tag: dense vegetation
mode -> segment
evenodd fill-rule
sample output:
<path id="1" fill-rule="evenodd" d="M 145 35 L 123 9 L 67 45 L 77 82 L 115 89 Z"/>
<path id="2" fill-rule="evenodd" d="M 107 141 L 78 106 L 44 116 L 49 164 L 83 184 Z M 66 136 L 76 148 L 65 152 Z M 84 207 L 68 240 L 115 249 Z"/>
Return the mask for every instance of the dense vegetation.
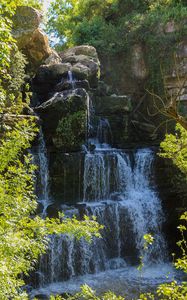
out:
<path id="1" fill-rule="evenodd" d="M 24 116 L 22 113 L 24 106 L 28 104 L 29 98 L 22 99 L 21 88 L 24 81 L 26 60 L 22 53 L 18 51 L 17 45 L 11 34 L 12 22 L 12 17 L 17 5 L 25 5 L 29 4 L 38 7 L 41 1 L 27 1 L 23 0 L 17 1 L 11 1 L 3 0 L 0 4 L 0 37 L 1 41 L 0 46 L 0 132 L 1 139 L 0 144 L 0 233 L 1 237 L 0 250 L 0 299 L 28 299 L 28 295 L 22 288 L 24 285 L 23 275 L 28 275 L 28 272 L 33 269 L 41 253 L 46 249 L 47 243 L 47 235 L 53 233 L 65 233 L 74 234 L 79 238 L 83 236 L 90 241 L 92 235 L 98 235 L 99 225 L 93 220 L 86 219 L 80 222 L 75 219 L 64 219 L 62 214 L 59 219 L 51 220 L 48 219 L 44 220 L 34 214 L 37 206 L 36 198 L 34 194 L 34 172 L 35 168 L 31 163 L 32 159 L 27 150 L 37 131 L 35 117 Z"/>
<path id="2" fill-rule="evenodd" d="M 60 41 L 57 47 L 60 50 L 75 45 L 86 44 L 94 46 L 98 50 L 99 54 L 112 56 L 122 52 L 127 54 L 127 58 L 132 46 L 136 43 L 140 43 L 144 48 L 147 54 L 147 60 L 151 72 L 147 88 L 153 90 L 158 94 L 164 94 L 163 83 L 163 74 L 173 67 L 173 54 L 176 46 L 187 31 L 185 20 L 187 13 L 187 8 L 186 1 L 174 0 L 160 0 L 156 1 L 148 0 L 135 0 L 131 1 L 119 0 L 106 0 L 102 1 L 96 0 L 56 0 L 52 2 L 49 14 L 49 19 L 47 27 L 49 33 L 55 33 Z M 161 145 L 163 157 L 172 159 L 174 164 L 182 171 L 184 178 L 187 178 L 187 133 L 185 129 L 178 125 L 176 129 L 176 134 L 167 135 Z M 187 287 L 186 283 L 179 285 L 175 282 L 159 286 L 157 290 L 157 296 L 149 294 L 140 296 L 140 299 L 186 299 L 187 293 Z M 182 252 L 182 258 L 176 260 L 175 267 L 187 272 L 187 247 L 185 238 L 186 230 L 187 215 L 185 212 L 181 217 L 181 225 L 178 227 L 181 232 L 182 240 L 178 244 Z M 82 292 L 69 299 L 92 299 L 96 300 L 103 299 L 124 299 L 111 294 L 106 294 L 100 298 L 88 287 L 84 285 Z M 128 60 L 124 63 L 128 64 Z"/>
<path id="3" fill-rule="evenodd" d="M 34 117 L 26 117 L 22 115 L 24 106 L 29 104 L 29 97 L 22 99 L 21 88 L 24 81 L 26 60 L 23 54 L 19 52 L 16 43 L 11 34 L 12 22 L 12 17 L 18 5 L 31 5 L 35 7 L 40 7 L 42 1 L 32 0 L 1 0 L 0 7 L 0 120 L 0 133 L 1 137 L 0 146 L 0 232 L 1 236 L 0 251 L 0 299 L 28 299 L 28 295 L 23 291 L 24 278 L 35 265 L 40 254 L 45 251 L 47 244 L 46 235 L 50 233 L 64 233 L 75 234 L 79 239 L 82 235 L 89 240 L 94 235 L 98 236 L 99 225 L 93 220 L 86 219 L 82 222 L 64 219 L 62 214 L 57 220 L 42 219 L 35 215 L 37 205 L 34 193 L 34 167 L 31 163 L 31 158 L 27 150 L 37 131 Z M 164 34 L 164 26 L 169 21 L 176 20 L 180 27 L 187 12 L 186 1 L 162 0 L 158 1 L 148 0 L 102 0 L 71 0 L 67 1 L 57 0 L 51 6 L 48 28 L 49 32 L 55 31 L 57 35 L 66 46 L 81 44 L 89 44 L 95 46 L 99 52 L 111 55 L 121 51 L 129 51 L 130 47 L 134 42 L 134 38 L 145 45 L 149 54 L 149 59 L 153 67 L 153 75 L 152 82 L 158 79 L 155 74 L 154 67 L 158 67 L 157 58 L 168 60 L 165 55 L 170 47 L 178 41 L 186 28 L 182 25 L 180 30 L 169 35 Z M 165 152 L 164 156 L 171 158 L 187 177 L 186 131 L 179 126 L 177 135 L 168 135 L 162 145 Z M 187 289 L 185 284 L 179 286 L 175 283 L 159 287 L 158 292 L 160 299 L 186 299 Z M 178 243 L 182 250 L 182 258 L 176 261 L 175 266 L 187 272 L 186 242 L 184 238 Z M 87 299 L 100 300 L 89 287 L 83 287 L 82 294 L 76 295 L 70 299 Z M 101 299 L 113 299 L 119 300 L 124 299 L 107 292 Z M 139 299 L 155 299 L 150 295 L 142 295 Z M 186 230 L 184 223 L 179 228 L 183 236 Z M 185 213 L 180 219 L 187 222 L 187 217 Z M 67 127 L 66 122 L 60 124 L 62 128 Z"/>
<path id="4" fill-rule="evenodd" d="M 48 17 L 47 29 L 49 33 L 53 33 L 58 37 L 60 41 L 57 49 L 61 49 L 75 45 L 87 44 L 96 47 L 98 53 L 105 56 L 107 55 L 111 56 L 122 52 L 126 58 L 124 61 L 128 68 L 130 61 L 129 55 L 132 45 L 139 43 L 143 46 L 146 52 L 147 62 L 151 71 L 148 84 L 148 88 L 160 94 L 162 91 L 162 82 L 160 69 L 160 65 L 162 65 L 163 72 L 172 67 L 173 57 L 173 51 L 177 43 L 187 30 L 185 20 L 187 13 L 187 8 L 186 1 L 178 0 L 102 0 L 56 0 L 52 2 Z M 169 31 L 173 26 L 175 29 L 170 32 Z"/>

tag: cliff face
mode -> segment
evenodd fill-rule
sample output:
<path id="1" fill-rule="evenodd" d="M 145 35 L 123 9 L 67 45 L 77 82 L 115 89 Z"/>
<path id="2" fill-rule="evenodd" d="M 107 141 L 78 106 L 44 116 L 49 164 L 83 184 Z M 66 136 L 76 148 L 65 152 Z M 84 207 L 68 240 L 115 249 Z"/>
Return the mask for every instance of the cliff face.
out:
<path id="1" fill-rule="evenodd" d="M 48 40 L 44 33 L 38 28 L 42 17 L 36 10 L 26 7 L 20 7 L 17 11 L 15 18 L 14 36 L 17 38 L 19 47 L 25 54 L 35 75 L 32 80 L 32 87 L 33 95 L 31 103 L 32 107 L 40 117 L 49 156 L 49 168 L 52 197 L 60 202 L 64 199 L 70 203 L 72 199 L 79 200 L 83 189 L 81 181 L 83 174 L 83 162 L 84 154 L 80 153 L 83 144 L 94 151 L 93 145 L 88 141 L 96 137 L 100 140 L 100 126 L 106 127 L 110 125 L 110 134 L 109 141 L 112 147 L 123 148 L 158 145 L 166 131 L 161 128 L 156 130 L 163 118 L 159 115 L 151 116 L 148 112 L 155 112 L 153 98 L 144 90 L 151 71 L 146 59 L 146 50 L 143 45 L 135 44 L 129 52 L 129 58 L 123 54 L 111 57 L 103 56 L 99 57 L 95 48 L 85 45 L 72 48 L 58 54 L 49 47 Z M 187 88 L 185 78 L 187 70 L 187 42 L 185 38 L 178 46 L 175 68 L 165 77 L 165 86 L 169 95 L 176 95 L 181 90 L 180 99 L 183 104 L 181 109 L 186 112 Z M 178 211 L 172 212 L 172 208 L 176 207 L 175 200 L 182 197 L 171 183 L 172 175 L 169 171 L 168 162 L 158 159 L 156 171 L 156 175 L 161 196 L 164 200 L 165 206 L 174 221 Z M 180 209 L 186 205 L 180 200 Z M 167 184 L 163 184 L 166 177 Z M 169 199 L 172 198 L 172 205 Z"/>
<path id="2" fill-rule="evenodd" d="M 187 112 L 187 37 L 184 37 L 184 38 L 178 46 L 177 51 L 176 49 L 175 62 L 174 67 L 170 73 L 165 76 L 165 86 L 170 97 L 176 97 L 177 99 L 180 103 L 184 116 Z"/>
<path id="3" fill-rule="evenodd" d="M 31 7 L 23 6 L 19 6 L 17 9 L 15 14 L 13 18 L 13 36 L 17 41 L 18 48 L 25 54 L 29 63 L 29 69 L 35 72 L 38 66 L 43 62 L 50 56 L 54 58 L 58 59 L 58 55 L 50 48 L 47 36 L 44 33 L 40 27 L 40 24 L 42 20 L 42 14 L 37 10 Z"/>
<path id="4" fill-rule="evenodd" d="M 100 117 L 105 118 L 109 120 L 113 137 L 113 145 L 117 147 L 124 148 L 128 146 L 140 145 L 158 145 L 165 133 L 167 125 L 159 126 L 166 119 L 156 110 L 152 95 L 145 91 L 146 84 L 152 72 L 151 67 L 148 63 L 146 46 L 139 43 L 130 46 L 130 51 L 116 55 L 109 56 L 105 55 L 98 55 L 95 49 L 89 46 L 79 46 L 58 54 L 50 48 L 47 37 L 41 30 L 39 26 L 42 19 L 41 14 L 35 9 L 28 7 L 18 7 L 14 20 L 14 26 L 13 33 L 18 42 L 18 47 L 26 56 L 29 62 L 30 69 L 36 74 L 33 81 L 33 88 L 34 96 L 32 102 L 32 107 L 42 105 L 38 110 L 41 114 L 44 121 L 44 129 L 48 142 L 65 150 L 70 149 L 74 151 L 80 149 L 80 144 L 85 141 L 87 129 L 83 127 L 83 122 L 89 108 L 86 103 L 88 96 L 94 107 L 94 114 L 96 119 Z M 180 42 L 176 51 L 176 57 L 174 67 L 167 75 L 164 79 L 165 88 L 168 94 L 168 98 L 175 96 L 179 93 L 178 100 L 180 100 L 181 110 L 185 113 L 187 109 L 186 103 L 187 97 L 187 82 L 185 78 L 187 70 L 187 42 L 185 38 Z M 64 144 L 60 137 L 60 128 L 57 129 L 59 121 L 62 128 L 69 123 L 78 123 L 82 133 L 74 132 L 74 142 L 72 141 L 70 146 Z M 63 103 L 65 98 L 70 103 L 73 98 L 77 99 L 83 97 L 82 103 L 82 107 L 78 106 L 76 109 L 69 104 L 69 109 L 68 107 L 61 109 L 67 111 L 56 115 L 55 122 L 53 116 L 54 105 L 58 105 Z M 177 30 L 177 26 L 170 22 L 161 30 L 167 35 L 171 35 L 173 31 Z M 46 105 L 43 103 L 54 97 L 50 102 Z M 70 132 L 75 130 L 71 127 Z M 157 103 L 159 108 L 161 103 Z M 66 118 L 63 123 L 62 118 Z M 74 124 L 69 124 L 69 128 Z M 76 89 L 83 89 L 76 91 Z M 47 134 L 47 127 L 49 131 Z"/>

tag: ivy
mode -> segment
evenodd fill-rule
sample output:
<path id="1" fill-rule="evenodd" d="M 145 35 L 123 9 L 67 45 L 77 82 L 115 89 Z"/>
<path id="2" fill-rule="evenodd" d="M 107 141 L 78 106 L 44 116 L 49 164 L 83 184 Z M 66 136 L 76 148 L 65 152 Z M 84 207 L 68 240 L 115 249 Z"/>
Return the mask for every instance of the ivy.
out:
<path id="1" fill-rule="evenodd" d="M 145 48 L 147 61 L 150 71 L 149 79 L 147 84 L 147 88 L 159 94 L 163 94 L 162 77 L 160 66 L 162 66 L 163 72 L 167 72 L 172 68 L 173 54 L 182 36 L 186 35 L 187 29 L 185 21 L 187 13 L 186 1 L 168 0 L 149 0 L 145 1 L 141 0 L 106 0 L 102 1 L 94 0 L 54 0 L 49 11 L 47 27 L 48 32 L 56 35 L 60 41 L 60 45 L 56 48 L 59 50 L 76 45 L 87 44 L 96 47 L 99 54 L 112 56 L 121 53 L 127 54 L 124 63 L 128 66 L 130 59 L 131 50 L 133 45 L 139 43 Z M 167 32 L 167 26 L 173 26 L 173 32 Z"/>

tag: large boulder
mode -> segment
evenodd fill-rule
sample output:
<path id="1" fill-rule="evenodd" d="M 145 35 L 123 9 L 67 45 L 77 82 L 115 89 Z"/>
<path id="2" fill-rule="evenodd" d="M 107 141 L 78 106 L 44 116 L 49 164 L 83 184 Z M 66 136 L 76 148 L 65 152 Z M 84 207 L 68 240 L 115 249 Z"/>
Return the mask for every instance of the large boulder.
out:
<path id="1" fill-rule="evenodd" d="M 19 48 L 24 48 L 30 41 L 34 32 L 39 26 L 42 18 L 42 14 L 37 10 L 31 7 L 23 6 L 18 6 L 15 14 L 13 17 L 13 35 L 17 41 L 17 44 Z"/>
<path id="2" fill-rule="evenodd" d="M 100 115 L 104 115 L 123 114 L 128 113 L 131 111 L 132 107 L 131 102 L 131 98 L 125 95 L 120 95 L 112 94 L 114 95 L 99 97 L 95 97 L 94 102 L 94 106 L 96 114 Z"/>
<path id="3" fill-rule="evenodd" d="M 31 7 L 25 6 L 18 6 L 15 14 L 13 18 L 13 29 L 12 33 L 17 42 L 18 48 L 26 55 L 32 69 L 34 70 L 47 58 L 53 53 L 53 50 L 50 48 L 47 36 L 43 32 L 39 27 L 42 19 L 42 14 L 37 10 Z"/>
<path id="4" fill-rule="evenodd" d="M 55 93 L 53 97 L 39 106 L 34 109 L 40 116 L 43 122 L 42 126 L 46 137 L 46 141 L 48 145 L 55 146 L 55 148 L 61 149 L 64 151 L 71 151 L 80 150 L 82 145 L 85 141 L 86 136 L 87 132 L 86 123 L 87 114 L 88 96 L 87 92 L 83 89 L 79 88 L 80 89 L 68 90 L 64 91 Z"/>
<path id="5" fill-rule="evenodd" d="M 85 45 L 80 45 L 82 46 L 77 46 L 69 49 L 65 51 L 60 53 L 60 56 L 63 60 L 70 56 L 75 56 L 73 57 L 80 55 L 84 55 L 90 57 L 94 59 L 98 59 L 97 51 L 96 50 L 93 46 Z"/>
<path id="6" fill-rule="evenodd" d="M 100 64 L 96 50 L 94 47 L 86 45 L 82 45 L 84 46 L 79 46 L 71 48 L 59 54 L 62 60 L 62 62 L 67 63 L 67 62 L 71 63 L 72 67 L 72 72 L 75 78 L 75 79 L 79 80 L 86 79 L 89 81 L 91 87 L 97 87 L 100 71 Z"/>
<path id="7" fill-rule="evenodd" d="M 35 80 L 35 84 L 36 82 L 40 88 L 43 84 L 45 85 L 49 83 L 53 83 L 55 84 L 62 80 L 63 77 L 67 78 L 68 74 L 69 69 L 70 71 L 71 65 L 72 64 L 66 63 L 54 63 L 56 64 L 42 65 L 40 66 L 34 80 Z"/>
<path id="8" fill-rule="evenodd" d="M 90 46 L 80 46 L 71 48 L 62 53 L 60 53 L 60 57 L 55 55 L 55 53 L 51 54 L 39 68 L 33 80 L 33 87 L 32 85 L 33 92 L 37 94 L 38 104 L 35 100 L 34 106 L 41 103 L 46 101 L 52 97 L 57 90 L 58 92 L 74 88 L 83 88 L 87 90 L 87 92 L 91 88 L 97 88 L 100 68 L 100 63 L 95 48 Z"/>

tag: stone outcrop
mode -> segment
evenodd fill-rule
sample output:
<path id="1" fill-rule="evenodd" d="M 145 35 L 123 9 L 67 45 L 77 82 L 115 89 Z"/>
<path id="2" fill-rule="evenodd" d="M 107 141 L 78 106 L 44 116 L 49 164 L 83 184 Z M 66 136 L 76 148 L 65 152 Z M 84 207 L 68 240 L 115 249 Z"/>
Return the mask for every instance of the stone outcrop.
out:
<path id="1" fill-rule="evenodd" d="M 125 95 L 120 95 L 112 94 L 114 95 L 100 97 L 96 96 L 94 99 L 94 103 L 95 113 L 98 115 L 112 115 L 125 114 L 130 112 L 132 108 L 131 103 L 131 98 Z"/>
<path id="2" fill-rule="evenodd" d="M 85 79 L 89 81 L 91 87 L 97 87 L 100 69 L 100 64 L 96 50 L 94 47 L 83 45 L 84 46 L 79 46 L 69 49 L 63 53 L 59 53 L 63 63 L 71 63 L 72 67 L 71 70 L 76 79 L 80 80 L 84 80 Z"/>
<path id="3" fill-rule="evenodd" d="M 43 102 L 49 99 L 54 92 L 55 91 L 62 91 L 73 87 L 69 84 L 70 80 L 68 72 L 71 72 L 72 80 L 75 80 L 76 84 L 76 87 L 89 89 L 89 87 L 96 88 L 98 84 L 100 65 L 97 54 L 95 48 L 88 46 L 79 46 L 70 49 L 60 54 L 61 60 L 53 54 L 46 60 L 44 64 L 40 66 L 33 81 L 33 87 L 34 91 L 38 94 L 38 101 Z M 40 94 L 42 95 L 40 98 Z"/>
<path id="4" fill-rule="evenodd" d="M 85 145 L 87 137 L 95 137 L 97 130 L 97 124 L 99 124 L 101 118 L 109 121 L 111 127 L 112 137 L 111 141 L 113 146 L 123 148 L 128 144 L 132 146 L 138 142 L 144 145 L 157 139 L 157 135 L 154 132 L 156 127 L 148 119 L 140 117 L 137 107 L 141 106 L 141 99 L 136 98 L 132 92 L 127 95 L 116 93 L 111 86 L 99 78 L 100 68 L 100 64 L 96 50 L 90 46 L 84 45 L 71 48 L 60 54 L 58 58 L 53 55 L 46 60 L 39 68 L 33 80 L 32 87 L 34 94 L 32 104 L 42 119 L 44 132 L 46 136 L 47 143 L 51 146 L 62 151 L 76 151 L 81 149 L 81 143 Z M 91 113 L 92 125 L 88 135 L 88 124 L 85 128 L 86 120 Z M 134 77 L 144 80 L 148 72 L 140 73 L 133 74 Z M 73 139 L 67 139 L 63 130 L 67 132 Z M 78 105 L 78 99 L 82 102 L 82 107 Z M 140 54 L 137 59 L 143 60 Z M 90 110 L 93 104 L 93 111 Z"/>
<path id="5" fill-rule="evenodd" d="M 132 49 L 131 62 L 131 67 L 132 77 L 134 77 L 134 78 L 142 81 L 146 79 L 148 77 L 149 71 L 148 67 L 145 61 L 145 52 L 141 44 L 135 44 Z"/>
<path id="6" fill-rule="evenodd" d="M 87 120 L 89 112 L 89 104 L 92 93 L 97 88 L 99 79 L 98 77 L 100 64 L 98 58 L 95 48 L 88 46 L 78 46 L 70 49 L 61 54 L 59 58 L 54 55 L 49 56 L 45 63 L 40 66 L 32 82 L 33 96 L 32 105 L 40 116 L 43 122 L 43 128 L 46 138 L 47 144 L 63 151 L 76 151 L 81 149 L 82 144 L 85 144 L 87 137 Z"/>
<path id="7" fill-rule="evenodd" d="M 15 14 L 13 18 L 13 25 L 14 23 L 13 31 L 13 35 L 17 42 L 18 47 L 26 56 L 29 62 L 31 68 L 32 65 L 32 70 L 36 70 L 37 67 L 46 59 L 55 52 L 50 48 L 47 36 L 44 33 L 39 27 L 42 19 L 42 14 L 37 10 L 31 7 L 25 6 L 19 6 L 17 9 Z"/>
<path id="8" fill-rule="evenodd" d="M 49 100 L 43 103 L 34 110 L 40 115 L 40 116 L 43 121 L 43 130 L 45 134 L 46 138 L 47 144 L 54 145 L 57 149 L 61 149 L 63 151 L 73 151 L 80 150 L 82 145 L 85 141 L 86 134 L 87 130 L 86 120 L 87 114 L 87 92 L 83 89 L 77 89 L 71 90 L 55 93 L 53 97 Z"/>
<path id="9" fill-rule="evenodd" d="M 187 113 L 187 63 L 187 37 L 185 40 L 180 43 L 176 52 L 175 61 L 173 68 L 173 69 L 170 73 L 165 76 L 165 87 L 167 91 L 169 96 L 172 98 L 176 97 L 178 102 L 179 100 L 184 114 Z"/>

